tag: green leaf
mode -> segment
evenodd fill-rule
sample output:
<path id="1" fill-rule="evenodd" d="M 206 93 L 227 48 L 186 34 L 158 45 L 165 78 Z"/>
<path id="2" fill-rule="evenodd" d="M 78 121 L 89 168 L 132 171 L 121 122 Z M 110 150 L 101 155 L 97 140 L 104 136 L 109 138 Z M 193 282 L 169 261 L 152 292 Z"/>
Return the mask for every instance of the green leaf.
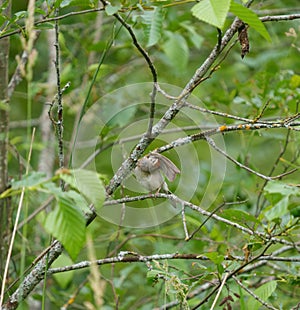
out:
<path id="1" fill-rule="evenodd" d="M 218 28 L 222 29 L 224 25 L 230 6 L 230 4 L 231 0 L 203 0 L 194 6 L 193 6 L 191 10 L 193 15 L 197 18 L 201 20 Z"/>
<path id="2" fill-rule="evenodd" d="M 63 8 L 70 5 L 72 1 L 73 0 L 64 0 L 59 2 L 62 2 L 60 3 L 60 7 Z"/>
<path id="3" fill-rule="evenodd" d="M 58 282 L 59 286 L 64 290 L 73 279 L 74 275 L 74 271 L 69 271 L 67 272 L 61 273 L 57 273 L 53 274 L 54 279 Z M 68 256 L 64 253 L 63 253 L 52 263 L 51 267 L 55 268 L 62 267 L 73 264 L 73 262 L 70 258 L 69 256 Z"/>
<path id="4" fill-rule="evenodd" d="M 75 260 L 81 249 L 85 241 L 86 223 L 83 215 L 81 211 L 75 206 L 75 202 L 67 197 L 61 196 L 56 196 L 58 203 L 54 210 L 49 213 L 46 219 L 45 224 L 45 229 L 57 239 L 61 242 L 73 260 Z"/>
<path id="5" fill-rule="evenodd" d="M 259 18 L 254 12 L 240 4 L 236 3 L 237 2 L 232 1 L 230 8 L 230 12 L 231 12 L 238 17 L 244 22 L 254 29 L 267 40 L 271 42 L 271 38 L 267 30 L 264 25 Z"/>
<path id="6" fill-rule="evenodd" d="M 183 71 L 186 67 L 188 62 L 189 52 L 187 44 L 185 40 L 181 35 L 174 33 L 169 32 L 171 33 L 168 33 L 169 38 L 165 44 L 162 47 L 165 53 L 169 59 L 174 68 L 178 71 Z"/>
<path id="7" fill-rule="evenodd" d="M 26 11 L 19 11 L 15 13 L 14 14 L 14 18 L 15 16 L 17 21 L 18 20 L 22 18 L 28 17 L 28 12 Z"/>
<path id="8" fill-rule="evenodd" d="M 69 170 L 68 173 L 60 173 L 59 177 L 67 183 L 74 189 L 78 191 L 88 202 L 93 204 L 98 211 L 102 206 L 106 196 L 104 184 L 100 178 L 99 174 L 93 171 L 81 169 L 77 169 L 75 170 Z M 82 200 L 75 197 L 76 193 L 74 191 L 72 194 L 76 202 L 80 201 L 82 210 L 86 210 Z"/>
<path id="9" fill-rule="evenodd" d="M 73 174 L 75 179 L 75 185 L 78 190 L 81 194 L 85 196 L 85 198 L 93 204 L 97 211 L 101 208 L 105 199 L 106 195 L 105 188 L 103 182 L 99 179 L 99 175 L 96 172 L 88 170 L 78 169 L 77 170 L 73 170 Z"/>
<path id="10" fill-rule="evenodd" d="M 277 282 L 275 281 L 271 281 L 262 285 L 253 292 L 253 293 L 259 297 L 264 301 L 267 302 L 268 299 L 272 294 L 275 290 L 277 286 Z M 260 303 L 251 296 L 250 295 L 249 300 L 247 305 L 247 309 L 256 310 L 257 310 L 261 307 L 261 303 Z"/>
<path id="11" fill-rule="evenodd" d="M 224 261 L 224 257 L 223 255 L 219 255 L 219 253 L 217 252 L 207 252 L 209 253 L 204 253 L 205 256 L 209 258 L 212 262 L 216 264 L 220 264 Z"/>
<path id="12" fill-rule="evenodd" d="M 288 196 L 293 195 L 298 196 L 300 195 L 299 188 L 294 186 L 289 185 L 285 183 L 278 181 L 270 181 L 266 186 L 264 189 L 264 192 L 268 194 L 279 194 L 282 196 Z"/>
<path id="13" fill-rule="evenodd" d="M 47 12 L 39 7 L 35 7 L 35 14 L 44 15 L 48 14 L 47 13 Z"/>
<path id="14" fill-rule="evenodd" d="M 289 205 L 290 212 L 293 217 L 298 218 L 300 217 L 300 206 L 298 206 L 291 208 Z"/>
<path id="15" fill-rule="evenodd" d="M 192 43 L 197 49 L 200 49 L 201 46 L 204 41 L 204 37 L 198 34 L 196 28 L 189 22 L 182 22 L 180 25 L 184 28 L 189 32 L 189 36 L 188 37 L 189 39 Z"/>
<path id="16" fill-rule="evenodd" d="M 293 89 L 295 89 L 299 87 L 300 85 L 300 75 L 294 74 L 291 78 L 290 83 L 290 87 Z"/>
<path id="17" fill-rule="evenodd" d="M 229 220 L 240 223 L 242 224 L 251 222 L 256 223 L 260 223 L 254 216 L 244 211 L 233 209 L 227 209 L 229 210 L 224 210 L 222 213 L 222 217 L 223 217 Z"/>
<path id="18" fill-rule="evenodd" d="M 243 248 L 243 249 L 246 248 L 247 248 L 248 251 L 253 252 L 258 250 L 262 248 L 264 244 L 263 242 L 249 242 L 251 243 L 247 243 Z"/>
<path id="19" fill-rule="evenodd" d="M 45 177 L 45 173 L 41 172 L 31 172 L 30 174 L 26 175 L 23 176 L 21 180 L 12 182 L 12 189 L 19 189 L 23 187 L 27 188 L 31 187 L 35 187 L 40 184 L 44 182 L 45 182 L 46 178 Z"/>
<path id="20" fill-rule="evenodd" d="M 298 197 L 300 194 L 299 190 L 297 187 L 286 184 L 282 182 L 276 181 L 270 181 L 264 189 L 264 194 L 270 203 L 270 205 L 265 209 L 261 215 L 265 216 L 269 221 L 276 220 L 274 219 L 280 218 L 289 213 L 289 206 L 291 197 Z"/>
<path id="21" fill-rule="evenodd" d="M 147 38 L 148 41 L 147 46 L 149 47 L 154 45 L 157 43 L 161 36 L 162 28 L 162 24 L 163 20 L 164 12 L 162 7 L 158 6 L 151 10 L 144 11 L 144 13 L 142 16 L 145 26 L 146 24 L 145 30 L 145 34 Z"/>
<path id="22" fill-rule="evenodd" d="M 266 218 L 270 221 L 274 220 L 275 219 L 280 218 L 289 213 L 288 207 L 289 203 L 289 198 L 290 197 L 286 196 L 275 204 L 268 207 L 267 207 L 263 213 Z"/>
<path id="23" fill-rule="evenodd" d="M 49 22 L 50 23 L 43 23 L 36 26 L 37 29 L 52 29 L 54 28 L 54 24 Z"/>
<path id="24" fill-rule="evenodd" d="M 73 190 L 68 190 L 70 191 L 66 192 L 68 197 L 73 200 L 76 204 L 76 208 L 77 206 L 84 214 L 88 214 L 92 212 L 91 211 L 89 207 L 90 203 L 84 197 L 84 196 L 77 192 Z"/>
<path id="25" fill-rule="evenodd" d="M 108 16 L 112 16 L 114 14 L 118 12 L 121 7 L 121 5 L 115 6 L 114 6 L 110 4 L 109 4 L 105 6 L 105 11 Z"/>

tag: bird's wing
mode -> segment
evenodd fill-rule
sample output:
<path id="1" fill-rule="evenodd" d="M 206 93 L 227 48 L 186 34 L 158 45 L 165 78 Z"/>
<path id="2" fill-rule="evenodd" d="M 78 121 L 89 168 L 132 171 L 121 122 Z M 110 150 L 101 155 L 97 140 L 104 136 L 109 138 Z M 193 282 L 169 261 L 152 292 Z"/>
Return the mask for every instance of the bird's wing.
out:
<path id="1" fill-rule="evenodd" d="M 176 175 L 180 173 L 180 171 L 177 167 L 171 160 L 164 156 L 158 153 L 151 153 L 151 157 L 152 156 L 157 159 L 160 163 L 160 168 L 163 172 L 167 178 L 170 182 L 174 181 Z"/>

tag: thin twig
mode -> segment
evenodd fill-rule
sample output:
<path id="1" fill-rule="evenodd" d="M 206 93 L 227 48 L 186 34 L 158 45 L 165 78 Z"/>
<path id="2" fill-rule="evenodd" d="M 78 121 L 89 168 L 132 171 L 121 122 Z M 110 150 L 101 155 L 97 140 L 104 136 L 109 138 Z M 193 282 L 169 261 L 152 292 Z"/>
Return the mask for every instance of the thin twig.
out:
<path id="1" fill-rule="evenodd" d="M 103 8 L 92 8 L 94 9 L 89 9 L 76 12 L 70 12 L 63 15 L 58 16 L 44 19 L 36 22 L 33 24 L 36 26 L 44 23 L 48 23 L 59 20 L 74 16 L 87 14 L 102 11 L 105 9 Z M 300 19 L 300 14 L 289 14 L 285 15 L 271 15 L 260 17 L 261 22 L 280 21 L 285 21 L 297 19 Z M 21 27 L 17 29 L 7 33 L 0 35 L 0 39 L 21 33 L 25 28 Z M 265 10 L 261 11 L 257 11 L 257 14 L 272 13 L 276 12 L 275 10 L 273 11 L 268 11 Z M 286 9 L 286 11 L 294 11 L 298 9 L 296 8 L 288 8 L 290 9 Z M 285 10 L 283 10 L 278 10 L 278 12 L 281 12 Z"/>
<path id="2" fill-rule="evenodd" d="M 213 293 L 218 289 L 217 285 L 219 284 L 217 279 L 216 279 L 202 285 L 198 287 L 187 295 L 187 299 L 189 300 L 197 296 L 201 293 L 213 287 L 216 287 L 213 291 Z M 266 264 L 268 261 L 264 260 L 264 258 L 270 259 L 274 257 L 271 256 L 263 256 L 265 257 L 261 257 L 257 258 L 257 262 L 252 264 L 249 268 L 245 268 L 240 272 L 248 274 L 253 270 L 255 270 L 259 267 Z M 155 310 L 164 310 L 169 309 L 178 305 L 180 301 L 176 300 L 165 304 L 159 308 L 155 308 Z M 292 249 L 294 247 L 287 246 L 273 252 L 273 255 L 282 253 L 284 251 L 288 251 Z M 225 257 L 225 260 L 229 260 L 233 259 L 236 261 L 244 261 L 244 257 L 234 257 L 230 256 L 232 257 Z M 286 259 L 291 259 L 288 257 L 286 257 Z M 197 307 L 197 306 L 193 308 L 194 309 L 198 308 Z M 210 296 L 214 295 L 210 293 Z"/>
<path id="3" fill-rule="evenodd" d="M 66 18 L 78 15 L 82 15 L 84 14 L 97 12 L 102 11 L 105 9 L 103 8 L 95 8 L 93 9 L 84 10 L 77 12 L 70 12 L 63 15 L 57 16 L 50 18 L 45 18 L 42 20 L 37 21 L 34 23 L 34 27 L 35 26 L 45 23 L 58 21 Z M 21 27 L 17 29 L 7 33 L 0 35 L 0 39 L 11 36 L 15 34 L 18 34 L 24 31 L 25 27 Z"/>
<path id="4" fill-rule="evenodd" d="M 263 300 L 258 296 L 255 294 L 249 289 L 240 281 L 234 276 L 232 276 L 232 277 L 238 285 L 254 298 L 256 300 L 264 306 L 269 309 L 274 310 L 278 310 L 278 309 L 270 305 Z"/>
<path id="5" fill-rule="evenodd" d="M 194 236 L 205 224 L 212 216 L 214 214 L 222 208 L 227 205 L 234 205 L 242 203 L 246 202 L 245 201 L 241 201 L 239 202 L 234 202 L 228 203 L 224 202 L 215 208 L 211 213 L 211 215 L 206 218 L 201 224 L 201 225 L 190 234 L 188 239 L 185 241 L 187 241 L 191 240 Z"/>
<path id="6" fill-rule="evenodd" d="M 262 117 L 265 111 L 269 105 L 271 101 L 270 98 L 264 105 L 260 112 L 259 113 L 253 120 L 254 123 L 258 122 Z"/>
<path id="7" fill-rule="evenodd" d="M 26 269 L 23 275 L 24 275 L 38 263 L 44 257 L 48 254 L 51 249 L 59 243 L 56 239 L 52 244 L 43 250 Z M 8 291 L 19 281 L 21 277 L 17 277 L 9 286 L 6 291 Z"/>
<path id="8" fill-rule="evenodd" d="M 293 169 L 290 171 L 274 176 L 270 177 L 262 174 L 246 166 L 239 162 L 224 151 L 216 145 L 214 141 L 210 138 L 206 137 L 208 138 L 206 139 L 210 146 L 211 146 L 217 151 L 223 155 L 228 159 L 234 163 L 239 167 L 251 173 L 256 175 L 261 178 L 268 181 L 279 179 L 285 176 L 293 173 L 297 171 L 298 170 L 297 168 Z"/>
<path id="9" fill-rule="evenodd" d="M 160 153 L 167 151 L 173 148 L 181 146 L 200 140 L 204 140 L 208 137 L 221 133 L 222 134 L 233 131 L 246 131 L 268 129 L 276 129 L 283 128 L 295 130 L 295 126 L 296 127 L 300 126 L 300 122 L 294 122 L 288 125 L 285 124 L 285 119 L 273 121 L 253 123 L 252 121 L 249 123 L 245 123 L 229 125 L 223 125 L 197 133 L 193 135 L 177 139 L 170 143 L 161 147 L 157 148 L 156 151 Z"/>
<path id="10" fill-rule="evenodd" d="M 121 166 L 112 178 L 106 190 L 109 195 L 111 195 L 135 166 L 138 159 L 140 158 L 147 147 L 164 129 L 172 121 L 184 104 L 194 89 L 195 87 L 208 71 L 211 67 L 222 51 L 227 45 L 237 31 L 240 23 L 241 22 L 236 18 L 224 35 L 219 49 L 217 44 L 202 65 L 198 68 L 193 76 L 183 89 L 181 93 L 159 121 L 153 126 L 151 138 L 146 134 L 142 136 L 142 137 L 131 153 L 128 159 L 123 162 Z"/>
<path id="11" fill-rule="evenodd" d="M 291 131 L 289 130 L 288 130 L 286 135 L 285 142 L 272 167 L 268 175 L 271 176 L 275 170 L 283 155 L 286 152 L 289 141 L 289 139 Z M 257 217 L 260 212 L 264 203 L 263 202 L 261 207 L 260 205 L 260 201 L 262 197 L 264 188 L 265 188 L 269 181 L 267 180 L 265 180 L 259 192 L 256 204 L 256 211 L 255 213 Z"/>
<path id="12" fill-rule="evenodd" d="M 117 13 L 113 14 L 113 15 L 126 29 L 130 35 L 132 39 L 132 42 L 137 49 L 141 54 L 147 63 L 151 72 L 152 75 L 153 85 L 150 97 L 150 102 L 149 121 L 148 125 L 147 134 L 150 138 L 151 137 L 154 118 L 155 112 L 155 105 L 157 90 L 157 71 L 148 53 L 147 52 L 141 45 L 138 41 L 136 36 L 131 26 Z M 107 2 L 101 0 L 102 4 L 103 2 L 104 8 L 107 4 Z"/>
<path id="13" fill-rule="evenodd" d="M 60 169 L 64 168 L 64 153 L 63 130 L 63 114 L 62 93 L 61 89 L 60 70 L 60 57 L 59 34 L 59 24 L 57 19 L 55 22 L 55 44 L 56 56 L 55 63 L 57 83 L 57 123 L 56 130 L 57 128 L 58 148 L 59 167 Z M 64 182 L 61 178 L 60 182 L 60 186 L 64 192 Z M 58 7 L 55 11 L 55 16 L 59 16 L 59 10 Z"/>
<path id="14" fill-rule="evenodd" d="M 181 212 L 183 227 L 185 235 L 185 239 L 186 241 L 189 240 L 189 235 L 187 227 L 185 212 L 185 207 L 183 204 Z"/>
<path id="15" fill-rule="evenodd" d="M 209 145 L 214 149 L 223 155 L 239 167 L 265 180 L 271 181 L 276 177 L 269 177 L 262 174 L 254 170 L 247 166 L 246 166 L 239 162 L 224 151 L 216 145 L 212 138 L 207 137 L 206 139 Z"/>
<path id="16" fill-rule="evenodd" d="M 265 242 L 270 241 L 287 245 L 300 250 L 300 246 L 292 242 L 287 241 L 283 239 L 278 238 L 266 233 L 252 230 L 235 222 L 229 220 L 220 216 L 219 216 L 212 212 L 207 211 L 196 205 L 190 202 L 181 199 L 173 194 L 158 193 L 154 194 L 150 194 L 138 196 L 130 197 L 126 197 L 114 200 L 105 201 L 104 206 L 119 204 L 129 202 L 138 201 L 148 199 L 155 199 L 159 198 L 169 199 L 174 201 L 183 206 L 187 206 L 191 209 L 196 211 L 203 215 L 213 219 L 231 226 L 251 236 L 257 236 L 265 241 Z"/>
<path id="17" fill-rule="evenodd" d="M 174 100 L 178 99 L 178 97 L 169 95 L 169 94 L 160 87 L 159 83 L 156 83 L 156 88 L 158 92 L 162 94 L 165 98 L 170 100 Z"/>
<path id="18" fill-rule="evenodd" d="M 279 21 L 287 21 L 296 19 L 300 19 L 300 14 L 290 14 L 288 15 L 282 15 L 268 16 L 260 17 L 260 19 L 262 22 Z"/>
<path id="19" fill-rule="evenodd" d="M 134 167 L 138 157 L 143 153 L 151 141 L 160 134 L 163 130 L 177 114 L 182 105 L 187 99 L 194 88 L 193 87 L 206 73 L 219 55 L 220 50 L 213 50 L 207 59 L 197 71 L 191 80 L 184 89 L 159 122 L 153 127 L 151 140 L 148 136 L 143 136 L 140 141 L 136 146 L 129 158 L 126 160 L 112 179 L 108 187 L 107 192 L 111 194 L 115 191 L 122 181 Z M 41 281 L 45 267 L 45 258 L 43 258 L 37 265 L 35 269 L 27 276 L 16 291 L 12 294 L 8 303 L 10 304 L 14 303 L 17 304 L 27 296 L 31 290 Z M 222 39 L 221 49 L 226 46 L 236 32 L 238 24 L 234 22 L 225 34 Z M 58 243 L 49 251 L 49 264 L 51 264 L 62 251 L 62 247 L 60 243 Z M 270 240 L 277 242 L 281 241 L 285 244 L 291 244 L 283 240 L 268 236 Z M 195 205 L 195 210 L 200 211 Z M 264 237 L 264 234 L 256 233 L 256 234 L 261 235 Z M 222 133 L 221 127 L 218 132 Z M 213 218 L 218 219 L 215 214 Z M 254 234 L 250 229 L 249 233 Z M 269 128 L 277 128 L 272 126 Z"/>
<path id="20" fill-rule="evenodd" d="M 224 275 L 223 279 L 217 293 L 212 305 L 210 309 L 211 310 L 213 310 L 214 309 L 218 299 L 225 284 L 228 278 L 229 274 L 229 272 L 225 272 Z"/>
<path id="21" fill-rule="evenodd" d="M 241 272 L 246 266 L 254 262 L 264 255 L 267 250 L 271 245 L 273 243 L 268 243 L 264 250 L 259 254 L 255 257 L 249 261 L 247 261 L 243 264 L 234 270 L 230 272 L 227 278 L 228 279 L 229 279 L 234 275 Z M 193 310 L 196 309 L 208 301 L 211 296 L 218 290 L 221 284 L 220 284 L 212 290 L 204 299 L 193 308 Z"/>
<path id="22" fill-rule="evenodd" d="M 42 211 L 46 209 L 49 204 L 54 200 L 54 196 L 50 196 L 36 209 L 25 219 L 21 222 L 20 223 L 17 228 L 18 230 L 22 228 L 23 226 L 27 224 L 38 214 Z"/>
<path id="23" fill-rule="evenodd" d="M 246 122 L 249 123 L 252 121 L 249 119 L 234 115 L 228 114 L 224 112 L 210 110 L 202 107 L 200 107 L 196 105 L 191 104 L 187 102 L 185 104 L 186 108 L 187 107 L 194 110 L 197 110 L 204 113 L 220 116 L 224 118 L 233 119 L 240 121 Z"/>
<path id="24" fill-rule="evenodd" d="M 4 299 L 4 295 L 6 280 L 8 272 L 10 260 L 13 248 L 15 237 L 17 230 L 19 220 L 22 207 L 25 193 L 25 187 L 23 187 L 21 193 L 19 202 L 16 215 L 15 222 L 12 233 L 10 242 L 6 261 L 5 265 L 4 272 L 2 279 L 1 291 L 0 298 L 0 307 L 1 309 L 2 305 Z M 26 176 L 29 172 L 29 164 L 31 160 L 33 145 L 35 134 L 35 129 L 34 127 L 32 132 L 31 139 L 31 140 L 28 157 L 26 171 Z"/>
<path id="25" fill-rule="evenodd" d="M 145 256 L 139 254 L 134 252 L 127 252 L 121 252 L 116 256 L 112 257 L 108 257 L 94 261 L 87 261 L 87 260 L 71 265 L 60 267 L 51 268 L 46 271 L 48 275 L 70 271 L 83 269 L 88 268 L 92 265 L 96 265 L 100 266 L 109 264 L 122 263 L 143 262 L 141 263 L 150 262 L 156 260 L 167 260 L 165 259 L 184 260 L 209 261 L 211 260 L 204 255 L 200 255 L 195 253 L 183 254 L 185 253 L 173 253 L 157 254 Z M 245 267 L 248 265 L 250 265 L 256 261 L 266 261 L 270 260 L 275 261 L 296 262 L 300 262 L 300 257 L 296 258 L 292 261 L 290 257 L 283 257 L 265 256 L 261 254 L 256 257 L 249 263 L 244 263 L 235 270 L 229 274 L 227 278 L 229 278 L 238 273 L 243 272 Z M 224 261 L 239 261 L 244 262 L 244 257 L 235 257 L 230 255 L 224 257 Z"/>

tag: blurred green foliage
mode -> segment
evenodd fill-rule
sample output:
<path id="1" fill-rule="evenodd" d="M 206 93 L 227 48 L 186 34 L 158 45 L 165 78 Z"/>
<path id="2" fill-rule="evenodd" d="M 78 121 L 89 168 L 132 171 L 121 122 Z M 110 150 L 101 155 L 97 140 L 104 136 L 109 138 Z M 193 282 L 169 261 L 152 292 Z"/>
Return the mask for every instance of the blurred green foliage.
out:
<path id="1" fill-rule="evenodd" d="M 218 42 L 218 32 L 216 28 L 195 18 L 190 10 L 197 2 L 189 1 L 111 1 L 112 6 L 108 12 L 87 12 L 80 14 L 72 14 L 96 8 L 99 1 L 57 1 L 51 1 L 36 1 L 36 20 L 54 17 L 54 7 L 60 7 L 59 15 L 71 14 L 60 21 L 61 75 L 62 87 L 70 80 L 71 86 L 64 94 L 64 133 L 66 154 L 71 148 L 71 138 L 77 128 L 74 121 L 86 100 L 88 108 L 98 104 L 107 121 L 99 134 L 97 147 L 103 149 L 95 160 L 96 170 L 104 176 L 106 184 L 129 153 L 147 126 L 149 105 L 147 101 L 133 105 L 131 94 L 124 98 L 109 96 L 122 87 L 152 80 L 149 68 L 133 44 L 128 32 L 112 15 L 116 7 L 124 19 L 132 28 L 139 43 L 146 49 L 158 72 L 158 80 L 176 97 Z M 145 255 L 172 253 L 194 253 L 208 256 L 208 261 L 176 260 L 152 262 L 153 270 L 149 271 L 144 263 L 105 265 L 99 267 L 101 278 L 106 284 L 103 292 L 101 309 L 132 309 L 154 309 L 175 300 L 181 300 L 182 309 L 195 306 L 208 294 L 205 289 L 189 302 L 185 298 L 188 293 L 209 282 L 223 277 L 225 268 L 232 271 L 240 262 L 223 260 L 226 255 L 244 256 L 246 245 L 257 245 L 250 249 L 252 258 L 262 252 L 266 241 L 255 235 L 251 236 L 223 223 L 209 219 L 190 241 L 185 241 L 180 212 L 179 214 L 158 226 L 141 228 L 123 227 L 99 217 L 86 230 L 92 237 L 97 259 L 116 255 L 121 251 L 130 251 Z M 299 43 L 300 27 L 299 20 L 264 23 L 273 41 L 269 42 L 253 29 L 249 27 L 250 53 L 241 60 L 239 44 L 235 44 L 212 76 L 194 90 L 191 101 L 208 109 L 255 120 L 268 102 L 263 118 L 271 119 L 286 118 L 297 114 L 300 97 Z M 195 162 L 188 158 L 180 158 L 174 150 L 167 155 L 178 164 L 191 160 L 187 175 L 200 172 L 196 187 L 189 201 L 211 211 L 224 202 L 237 202 L 232 206 L 224 206 L 217 214 L 254 231 L 262 231 L 297 243 L 299 235 L 299 202 L 297 188 L 299 172 L 287 175 L 282 182 L 290 185 L 292 193 L 283 192 L 284 185 L 268 183 L 265 197 L 261 192 L 264 181 L 227 161 L 224 180 L 218 179 L 218 172 L 223 173 L 223 161 L 213 157 L 207 143 L 199 141 L 193 147 L 200 161 Z M 226 152 L 247 166 L 266 175 L 277 175 L 299 165 L 298 154 L 299 137 L 297 132 L 284 129 L 240 131 L 223 134 Z M 29 144 L 24 127 L 19 127 L 18 122 L 28 119 L 27 103 L 29 85 L 33 93 L 31 118 L 38 119 L 46 102 L 49 50 L 46 27 L 55 25 L 51 22 L 37 24 L 36 29 L 41 32 L 35 46 L 38 53 L 34 68 L 33 82 L 28 85 L 25 78 L 17 87 L 11 99 L 10 120 L 15 122 L 10 131 L 10 142 L 24 159 L 27 155 Z M 261 288 L 258 295 L 278 308 L 287 309 L 298 304 L 299 287 L 294 286 L 295 274 L 299 273 L 299 265 L 276 261 L 276 267 L 264 266 L 244 274 L 244 282 L 259 286 L 269 277 L 273 279 L 271 288 Z M 71 309 L 94 309 L 98 307 L 92 281 L 86 281 L 90 271 L 84 268 L 65 278 L 56 277 L 47 282 L 46 296 L 51 309 L 60 309 L 80 286 Z M 182 128 L 180 133 L 170 133 L 169 140 L 197 132 L 187 126 L 199 125 L 203 128 L 226 124 L 232 124 L 237 122 L 220 116 L 211 117 L 196 111 L 185 111 L 173 121 L 174 128 Z M 26 264 L 30 265 L 35 256 L 48 245 L 49 236 L 44 226 L 46 214 L 41 213 L 28 224 L 28 232 Z M 258 16 L 295 13 L 299 1 L 254 1 L 252 8 Z M 229 295 L 233 300 L 226 303 L 236 309 L 247 309 L 247 304 L 256 304 L 232 279 L 221 293 L 220 301 Z M 7 32 L 17 29 L 25 24 L 27 3 L 13 0 L 11 24 Z M 20 35 L 15 33 L 11 38 L 9 65 L 11 76 L 17 66 L 16 58 L 22 51 Z M 207 218 L 192 210 L 186 208 L 186 221 L 190 232 L 196 230 Z M 44 147 L 38 130 L 33 147 L 32 170 L 38 170 L 39 152 Z M 34 192 L 28 192 L 29 214 L 39 207 L 45 197 Z M 10 176 L 18 181 L 21 168 L 12 153 L 9 158 Z M 14 251 L 15 269 L 10 276 L 16 278 L 19 272 L 18 253 L 22 240 L 21 236 L 17 239 Z M 172 101 L 163 101 L 157 105 L 156 120 L 160 118 Z M 113 198 L 136 194 L 131 186 L 117 190 Z M 92 259 L 85 244 L 76 261 Z M 149 145 L 149 151 L 165 143 L 164 137 Z M 137 208 L 159 203 L 140 201 L 131 205 Z M 235 17 L 228 14 L 223 30 L 227 29 Z M 203 197 L 214 196 L 210 205 L 203 205 Z M 183 197 L 189 184 L 180 184 Z M 205 309 L 213 303 L 211 299 L 199 309 Z M 121 138 L 126 140 L 136 135 L 135 139 L 119 144 Z M 70 259 L 64 259 L 61 264 L 70 264 Z M 87 98 L 93 76 L 95 81 Z M 94 77 L 100 61 L 99 75 Z M 294 249 L 284 255 L 295 255 Z M 34 294 L 33 298 L 40 299 L 40 294 Z M 169 187 L 176 189 L 177 181 Z M 57 212 L 58 204 L 51 207 Z M 272 252 L 280 246 L 273 245 Z M 12 198 L 15 205 L 18 199 Z"/>

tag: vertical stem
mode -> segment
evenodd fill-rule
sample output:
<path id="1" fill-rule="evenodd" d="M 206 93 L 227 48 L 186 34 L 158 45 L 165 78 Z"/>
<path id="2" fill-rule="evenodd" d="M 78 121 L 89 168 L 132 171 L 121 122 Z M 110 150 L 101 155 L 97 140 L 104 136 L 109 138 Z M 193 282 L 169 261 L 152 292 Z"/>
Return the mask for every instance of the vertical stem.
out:
<path id="1" fill-rule="evenodd" d="M 42 143 L 44 146 L 40 154 L 38 167 L 38 171 L 45 172 L 48 178 L 52 177 L 55 157 L 54 139 L 53 128 L 54 124 L 52 124 L 48 114 L 49 106 L 46 104 L 43 105 L 43 110 L 40 117 L 40 122 L 39 127 L 41 135 Z M 56 73 L 55 66 L 53 65 L 56 57 L 55 46 L 54 48 L 55 38 L 55 30 L 50 28 L 47 32 L 47 42 L 49 53 L 48 58 L 48 72 L 47 83 L 46 102 L 51 102 L 56 94 Z"/>
<path id="2" fill-rule="evenodd" d="M 56 56 L 55 63 L 57 82 L 57 102 L 58 106 L 57 115 L 57 127 L 58 147 L 59 167 L 60 169 L 64 168 L 64 153 L 63 132 L 63 115 L 62 94 L 60 76 L 60 58 L 59 37 L 59 25 L 57 20 L 55 23 L 55 42 Z M 63 191 L 64 189 L 64 184 L 63 180 L 60 180 L 60 185 L 62 189 Z M 55 13 L 55 17 L 59 15 L 59 9 L 56 9 Z"/>
<path id="3" fill-rule="evenodd" d="M 9 113 L 8 90 L 8 62 L 10 41 L 9 36 L 0 40 L 0 193 L 7 189 L 8 185 L 8 164 L 7 160 L 8 140 L 8 135 Z M 7 245 L 5 241 L 5 238 L 8 234 L 10 214 L 9 209 L 9 201 L 6 199 L 1 199 L 0 202 L 0 283 L 4 271 L 5 261 L 7 254 Z M 10 15 L 11 2 L 8 2 L 6 9 L 1 13 L 7 16 L 11 16 Z M 0 6 L 4 5 L 5 0 L 0 0 Z"/>

